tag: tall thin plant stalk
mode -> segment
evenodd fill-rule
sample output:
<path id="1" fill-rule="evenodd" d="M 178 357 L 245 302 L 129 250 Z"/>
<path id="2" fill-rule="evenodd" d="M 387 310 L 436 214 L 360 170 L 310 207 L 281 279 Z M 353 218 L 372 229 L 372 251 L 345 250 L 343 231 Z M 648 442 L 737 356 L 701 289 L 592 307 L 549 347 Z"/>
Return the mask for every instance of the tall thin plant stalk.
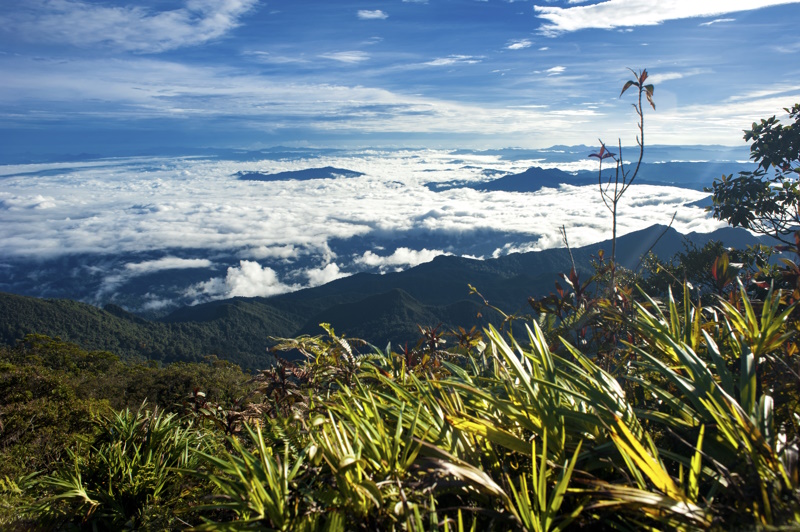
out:
<path id="1" fill-rule="evenodd" d="M 638 174 L 644 154 L 644 114 L 642 100 L 643 94 L 655 111 L 655 105 L 653 101 L 654 85 L 650 84 L 645 85 L 648 75 L 647 70 L 636 71 L 629 69 L 633 74 L 635 79 L 626 82 L 621 92 L 620 97 L 631 87 L 635 86 L 638 90 L 638 96 L 637 103 L 632 104 L 638 117 L 637 123 L 639 132 L 636 138 L 638 149 L 638 158 L 634 168 L 626 170 L 622 152 L 621 139 L 618 139 L 618 154 L 616 155 L 608 149 L 605 143 L 600 139 L 601 148 L 598 153 L 594 153 L 589 156 L 599 159 L 598 185 L 602 201 L 612 215 L 611 287 L 615 286 L 616 256 L 617 224 L 618 208 L 620 200 L 633 182 Z M 605 179 L 602 174 L 603 160 L 609 158 L 615 162 L 614 173 Z"/>

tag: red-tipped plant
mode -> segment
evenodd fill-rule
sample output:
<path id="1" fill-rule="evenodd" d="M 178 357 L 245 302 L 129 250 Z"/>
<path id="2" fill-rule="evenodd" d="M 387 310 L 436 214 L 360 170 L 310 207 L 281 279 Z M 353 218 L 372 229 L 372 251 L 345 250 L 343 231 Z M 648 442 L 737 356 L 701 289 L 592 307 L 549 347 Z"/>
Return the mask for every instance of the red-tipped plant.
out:
<path id="1" fill-rule="evenodd" d="M 618 140 L 619 154 L 612 153 L 606 146 L 604 142 L 600 139 L 601 151 L 588 155 L 599 160 L 598 184 L 602 200 L 612 215 L 611 286 L 615 285 L 616 240 L 618 204 L 625 193 L 636 177 L 640 168 L 644 152 L 644 115 L 642 101 L 643 95 L 655 111 L 655 105 L 653 100 L 654 84 L 644 84 L 648 77 L 647 69 L 636 71 L 629 69 L 634 75 L 635 79 L 626 82 L 621 92 L 620 97 L 631 87 L 635 87 L 639 90 L 637 103 L 632 104 L 638 117 L 638 126 L 637 145 L 639 150 L 638 159 L 634 168 L 626 170 L 622 152 L 621 140 Z M 615 162 L 615 172 L 604 180 L 602 173 L 602 161 L 609 158 Z"/>

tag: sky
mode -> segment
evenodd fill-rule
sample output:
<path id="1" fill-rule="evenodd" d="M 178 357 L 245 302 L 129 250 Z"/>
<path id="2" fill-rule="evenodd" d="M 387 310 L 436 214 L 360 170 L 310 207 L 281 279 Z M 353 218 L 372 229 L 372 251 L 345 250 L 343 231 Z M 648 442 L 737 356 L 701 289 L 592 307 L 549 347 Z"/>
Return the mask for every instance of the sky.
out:
<path id="1" fill-rule="evenodd" d="M 776 114 L 800 100 L 800 0 L 138 0 L 29 0 L 0 2 L 0 159 L 21 153 L 65 153 L 128 154 L 169 147 L 368 146 L 434 148 L 545 147 L 560 144 L 596 144 L 598 138 L 632 145 L 636 134 L 631 92 L 620 97 L 620 89 L 631 75 L 626 68 L 647 69 L 655 86 L 656 110 L 645 113 L 647 142 L 665 144 L 743 144 L 742 132 L 752 121 Z"/>

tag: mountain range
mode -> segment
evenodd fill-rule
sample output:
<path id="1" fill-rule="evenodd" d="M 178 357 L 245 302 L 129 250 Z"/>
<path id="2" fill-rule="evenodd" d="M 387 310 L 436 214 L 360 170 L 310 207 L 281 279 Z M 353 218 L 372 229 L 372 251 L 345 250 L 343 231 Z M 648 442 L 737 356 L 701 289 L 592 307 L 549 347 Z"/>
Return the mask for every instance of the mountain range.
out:
<path id="1" fill-rule="evenodd" d="M 430 189 L 437 192 L 454 188 L 466 187 L 484 191 L 527 192 L 535 192 L 545 187 L 556 188 L 563 184 L 577 186 L 598 185 L 598 171 L 581 170 L 574 172 L 569 172 L 556 168 L 531 167 L 524 172 L 506 175 L 479 183 L 460 181 L 427 183 Z M 635 182 L 640 185 L 676 186 L 696 190 L 702 190 L 722 175 L 731 175 L 751 168 L 753 164 L 724 161 L 719 162 L 706 162 L 701 164 L 689 162 L 642 163 Z M 613 170 L 606 167 L 603 171 L 604 183 L 612 174 Z M 630 166 L 625 170 L 631 170 Z"/>
<path id="2" fill-rule="evenodd" d="M 360 273 L 316 287 L 271 297 L 234 298 L 181 308 L 158 320 L 147 320 L 113 304 L 102 308 L 66 299 L 45 299 L 0 293 L 0 340 L 10 344 L 31 333 L 46 334 L 74 342 L 87 349 L 108 350 L 120 355 L 166 362 L 199 360 L 211 354 L 229 360 L 249 369 L 265 367 L 270 361 L 266 351 L 272 343 L 270 338 L 322 333 L 319 323 L 330 323 L 339 334 L 364 339 L 380 347 L 414 342 L 418 337 L 418 325 L 444 328 L 482 326 L 497 318 L 479 296 L 470 294 L 470 285 L 474 286 L 488 303 L 508 313 L 527 312 L 527 297 L 545 295 L 551 291 L 558 274 L 570 270 L 572 262 L 568 249 L 558 248 L 481 260 L 452 256 L 439 256 L 432 261 L 403 271 L 383 274 Z M 636 268 L 642 256 L 650 249 L 660 257 L 667 259 L 684 250 L 688 242 L 700 247 L 712 239 L 739 249 L 762 241 L 742 229 L 723 228 L 711 233 L 692 233 L 685 235 L 659 224 L 649 228 L 619 237 L 617 243 L 617 262 L 628 268 Z M 571 250 L 577 269 L 584 279 L 592 272 L 591 263 L 600 250 L 610 250 L 610 240 Z"/>

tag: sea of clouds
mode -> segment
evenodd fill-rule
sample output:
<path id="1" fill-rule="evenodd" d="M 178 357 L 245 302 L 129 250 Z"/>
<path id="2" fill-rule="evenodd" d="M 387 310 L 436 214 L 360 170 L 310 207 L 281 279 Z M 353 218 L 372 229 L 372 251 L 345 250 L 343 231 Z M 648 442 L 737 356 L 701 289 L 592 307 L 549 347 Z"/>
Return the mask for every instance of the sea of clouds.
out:
<path id="1" fill-rule="evenodd" d="M 238 296 L 268 296 L 317 285 L 360 271 L 384 272 L 407 268 L 445 254 L 485 258 L 564 245 L 559 229 L 565 225 L 572 247 L 610 239 L 611 217 L 594 186 L 563 186 L 530 193 L 484 192 L 471 188 L 453 188 L 437 192 L 425 184 L 451 182 L 477 183 L 537 166 L 556 167 L 569 171 L 594 168 L 592 160 L 558 161 L 504 158 L 499 155 L 431 150 L 363 150 L 279 160 L 225 160 L 215 157 L 134 157 L 75 162 L 0 166 L 0 257 L 0 274 L 26 268 L 28 277 L 39 275 L 36 265 L 70 264 L 65 276 L 92 278 L 93 293 L 71 296 L 95 302 L 115 301 L 133 282 L 171 271 L 169 281 L 142 291 L 134 307 L 155 310 L 175 305 Z M 722 226 L 698 207 L 687 205 L 709 194 L 682 188 L 633 184 L 621 202 L 618 229 L 620 235 L 656 224 L 668 224 L 675 213 L 674 227 L 681 232 L 708 232 Z M 311 180 L 247 181 L 237 179 L 236 172 L 276 173 L 328 166 L 360 172 L 361 176 Z"/>

